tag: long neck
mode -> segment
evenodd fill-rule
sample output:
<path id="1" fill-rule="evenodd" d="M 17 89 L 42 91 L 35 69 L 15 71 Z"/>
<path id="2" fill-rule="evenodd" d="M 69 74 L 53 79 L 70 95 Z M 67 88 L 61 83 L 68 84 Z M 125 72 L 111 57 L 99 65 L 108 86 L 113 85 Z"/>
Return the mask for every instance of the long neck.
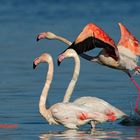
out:
<path id="1" fill-rule="evenodd" d="M 73 75 L 71 80 L 67 89 L 64 97 L 63 102 L 69 102 L 70 98 L 72 94 L 77 81 L 79 75 L 80 69 L 80 60 L 77 54 L 73 56 L 73 57 L 75 61 L 75 65 Z"/>
<path id="2" fill-rule="evenodd" d="M 50 85 L 52 81 L 53 76 L 53 72 L 54 68 L 52 58 L 51 61 L 48 62 L 48 73 L 47 71 L 46 81 L 40 97 L 39 106 L 39 110 L 43 117 L 47 119 L 47 118 L 49 115 L 49 111 L 46 107 L 46 102 L 48 94 L 48 93 L 50 86 Z"/>
<path id="3" fill-rule="evenodd" d="M 68 40 L 60 36 L 56 36 L 56 39 L 65 43 L 70 46 L 70 45 L 73 43 Z"/>

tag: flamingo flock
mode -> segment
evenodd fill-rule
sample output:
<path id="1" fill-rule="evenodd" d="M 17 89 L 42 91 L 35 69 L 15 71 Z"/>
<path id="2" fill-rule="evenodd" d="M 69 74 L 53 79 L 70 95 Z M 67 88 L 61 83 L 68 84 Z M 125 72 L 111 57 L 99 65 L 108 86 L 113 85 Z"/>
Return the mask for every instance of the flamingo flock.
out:
<path id="1" fill-rule="evenodd" d="M 39 105 L 39 109 L 42 116 L 47 120 L 49 124 L 61 124 L 69 129 L 77 129 L 81 126 L 86 124 L 90 124 L 92 129 L 95 129 L 96 124 L 111 121 L 115 121 L 124 118 L 129 118 L 124 112 L 103 100 L 96 97 L 91 97 L 87 96 L 78 98 L 72 102 L 69 102 L 71 97 L 79 75 L 80 69 L 80 60 L 78 56 L 79 54 L 83 58 L 87 60 L 92 62 L 96 62 L 102 65 L 115 69 L 121 70 L 127 74 L 136 87 L 138 91 L 138 95 L 135 106 L 134 111 L 140 116 L 140 111 L 138 107 L 140 98 L 140 88 L 131 74 L 130 71 L 134 70 L 134 74 L 140 74 L 140 68 L 137 64 L 138 62 L 138 58 L 140 55 L 140 45 L 138 41 L 128 30 L 123 24 L 119 23 L 121 33 L 121 37 L 117 45 L 115 43 L 113 39 L 99 27 L 95 24 L 89 22 L 78 36 L 73 43 L 67 39 L 63 37 L 57 35 L 51 32 L 42 32 L 37 35 L 37 41 L 44 39 L 48 39 L 53 40 L 55 39 L 63 42 L 67 44 L 68 48 L 63 51 L 58 57 L 58 65 L 60 65 L 63 60 L 70 57 L 74 58 L 75 64 L 73 75 L 65 94 L 63 100 L 63 102 L 55 104 L 48 109 L 46 107 L 46 101 L 48 94 L 49 88 L 51 84 L 53 77 L 54 66 L 53 65 L 53 59 L 50 54 L 45 53 L 35 59 L 33 63 L 33 68 L 35 68 L 39 63 L 44 62 L 48 63 L 48 70 L 45 84 L 40 97 Z M 97 56 L 91 56 L 84 53 L 91 50 L 95 48 L 101 48 L 101 50 Z"/>
<path id="2" fill-rule="evenodd" d="M 52 106 L 48 109 L 47 110 L 45 106 L 49 88 L 52 81 L 54 68 L 53 63 L 53 61 L 52 56 L 46 53 L 44 54 L 34 60 L 33 67 L 35 68 L 39 63 L 44 62 L 48 63 L 49 66 L 45 84 L 44 88 L 43 88 L 39 103 L 39 109 L 41 114 L 49 123 L 50 124 L 62 124 L 66 127 L 70 129 L 78 129 L 78 127 L 87 123 L 91 122 L 91 125 L 92 129 L 95 129 L 95 125 L 98 123 L 102 123 L 108 121 L 114 121 L 121 118 L 126 117 L 128 116 L 120 110 L 111 105 L 103 100 L 93 97 L 83 97 L 79 98 L 72 103 L 70 102 L 69 101 L 70 94 L 66 91 L 65 98 L 68 97 L 67 102 L 65 101 L 61 102 L 63 103 L 58 103 Z M 77 74 L 76 78 L 78 78 L 80 67 L 80 61 L 78 56 L 76 52 L 72 49 L 68 49 L 63 55 L 63 59 L 62 60 L 61 55 L 59 58 L 60 62 L 65 58 L 69 57 L 73 57 L 75 60 L 77 70 Z M 73 87 L 74 89 L 74 83 L 71 92 L 72 95 L 72 93 Z M 101 108 L 97 108 L 99 104 Z"/>

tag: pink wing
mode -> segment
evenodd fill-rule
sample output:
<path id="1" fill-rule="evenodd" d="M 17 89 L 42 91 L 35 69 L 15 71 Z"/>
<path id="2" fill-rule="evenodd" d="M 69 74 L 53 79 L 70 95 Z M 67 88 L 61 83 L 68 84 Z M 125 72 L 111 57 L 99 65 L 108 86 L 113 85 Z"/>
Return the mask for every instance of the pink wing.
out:
<path id="1" fill-rule="evenodd" d="M 105 114 L 97 112 L 91 113 L 81 112 L 78 117 L 78 119 L 82 120 L 81 121 L 89 119 L 91 119 L 101 122 L 110 121 L 114 121 L 118 119 L 115 115 L 115 113 L 109 114 Z"/>
<path id="2" fill-rule="evenodd" d="M 120 46 L 122 46 L 128 49 L 133 53 L 136 55 L 140 56 L 140 49 L 138 40 L 133 36 L 123 24 L 119 23 L 119 25 L 121 32 L 121 37 L 118 44 Z"/>
<path id="3" fill-rule="evenodd" d="M 91 50 L 97 47 L 98 48 L 102 48 L 106 49 L 106 50 L 110 55 L 115 57 L 117 59 L 119 58 L 117 46 L 116 46 L 114 41 L 110 38 L 108 34 L 107 34 L 100 28 L 96 25 L 91 23 L 87 24 L 83 30 L 72 44 L 69 48 L 73 48 L 78 54 L 80 54 L 87 51 Z"/>
<path id="4" fill-rule="evenodd" d="M 79 35 L 75 41 L 75 43 L 77 43 L 81 42 L 87 38 L 90 37 L 94 37 L 104 42 L 105 43 L 109 44 L 110 45 L 115 48 L 116 48 L 115 42 L 108 36 L 110 35 L 108 35 L 100 28 L 96 25 L 91 23 L 87 24 L 83 30 Z"/>

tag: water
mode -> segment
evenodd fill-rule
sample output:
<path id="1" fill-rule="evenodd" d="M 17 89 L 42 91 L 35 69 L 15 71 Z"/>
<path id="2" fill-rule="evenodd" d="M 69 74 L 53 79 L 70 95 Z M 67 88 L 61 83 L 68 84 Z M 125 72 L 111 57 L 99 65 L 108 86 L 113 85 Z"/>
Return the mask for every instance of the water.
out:
<path id="1" fill-rule="evenodd" d="M 0 0 L 0 31 L 1 35 L 0 40 L 0 50 L 1 54 L 0 65 L 1 63 L 0 72 L 0 95 L 1 93 L 0 102 L 0 124 L 16 124 L 18 128 L 8 129 L 0 128 L 0 138 L 5 140 L 36 139 L 117 139 L 140 139 L 140 126 L 124 126 L 117 123 L 107 123 L 97 126 L 97 132 L 91 132 L 88 125 L 81 128 L 78 132 L 72 131 L 68 131 L 61 126 L 50 126 L 40 115 L 38 109 L 38 101 L 44 83 L 47 66 L 42 64 L 34 71 L 32 68 L 32 61 L 42 53 L 47 52 L 53 56 L 55 64 L 55 71 L 53 83 L 50 92 L 47 105 L 51 105 L 62 100 L 64 91 L 65 91 L 72 75 L 73 65 L 73 59 L 65 60 L 61 65 L 61 67 L 57 67 L 56 61 L 58 54 L 66 48 L 66 45 L 60 42 L 43 40 L 37 43 L 35 40 L 37 34 L 43 31 L 50 31 L 68 38 L 69 40 L 73 41 L 85 25 L 90 22 L 94 22 L 101 27 L 117 42 L 120 37 L 120 32 L 117 23 L 122 22 L 135 35 L 138 40 L 140 40 L 140 30 L 139 32 L 140 18 L 139 14 L 140 12 L 140 2 L 137 0 L 133 1 L 129 0 L 120 0 L 96 1 L 92 0 L 84 1 L 49 0 L 45 1 L 46 0 Z M 129 115 L 131 111 L 131 103 L 133 107 L 136 97 L 136 90 L 134 86 L 125 74 L 120 71 L 110 69 L 81 59 L 81 70 L 79 79 L 71 100 L 73 100 L 81 96 L 96 96 L 105 100 L 117 107 L 121 109 Z M 135 76 L 136 79 L 140 85 L 140 82 L 139 76 Z"/>

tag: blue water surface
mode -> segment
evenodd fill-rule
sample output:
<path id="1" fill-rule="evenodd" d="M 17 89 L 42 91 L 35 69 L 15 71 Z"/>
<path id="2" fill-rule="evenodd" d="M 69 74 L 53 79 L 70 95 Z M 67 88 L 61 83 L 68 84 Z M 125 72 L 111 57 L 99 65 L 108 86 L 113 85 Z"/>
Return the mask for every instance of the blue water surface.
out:
<path id="1" fill-rule="evenodd" d="M 7 129 L 0 128 L 0 139 L 9 140 L 9 139 L 18 140 L 27 140 L 42 139 L 40 140 L 57 139 L 93 139 L 140 139 L 140 126 L 132 125 L 134 126 L 126 126 L 122 125 L 117 122 L 98 125 L 96 132 L 91 132 L 89 126 L 87 125 L 83 127 L 78 131 L 71 131 L 66 129 L 62 126 L 50 126 L 42 117 L 39 113 L 38 106 L 39 97 L 44 84 L 46 71 L 47 71 L 47 65 L 43 64 L 38 67 L 35 71 L 32 68 L 32 62 L 36 57 L 45 52 L 49 53 L 53 56 L 55 65 L 54 79 L 49 94 L 47 105 L 50 106 L 55 103 L 61 102 L 67 86 L 71 78 L 74 65 L 73 59 L 65 60 L 59 68 L 56 62 L 58 54 L 64 50 L 67 46 L 64 43 L 56 41 L 41 40 L 40 42 L 36 42 L 36 37 L 39 32 L 50 31 L 65 37 L 70 40 L 73 41 L 87 23 L 91 22 L 95 23 L 106 31 L 115 41 L 117 43 L 120 37 L 120 31 L 118 26 L 118 22 L 122 22 L 139 41 L 140 39 L 140 0 L 108 0 L 104 1 L 100 0 L 85 0 L 80 1 L 70 0 L 71 1 L 62 0 L 0 0 L 0 55 L 0 101 L 0 124 L 17 124 L 17 128 Z M 73 94 L 71 101 L 81 96 L 95 96 L 105 100 L 124 111 L 125 113 L 130 114 L 134 106 L 137 95 L 137 90 L 129 79 L 127 75 L 121 71 L 119 71 L 102 66 L 98 64 L 89 62 L 81 58 L 81 70 L 77 85 Z M 140 85 L 140 75 L 134 77 Z M 95 54 L 97 52 L 92 51 L 91 54 Z"/>

